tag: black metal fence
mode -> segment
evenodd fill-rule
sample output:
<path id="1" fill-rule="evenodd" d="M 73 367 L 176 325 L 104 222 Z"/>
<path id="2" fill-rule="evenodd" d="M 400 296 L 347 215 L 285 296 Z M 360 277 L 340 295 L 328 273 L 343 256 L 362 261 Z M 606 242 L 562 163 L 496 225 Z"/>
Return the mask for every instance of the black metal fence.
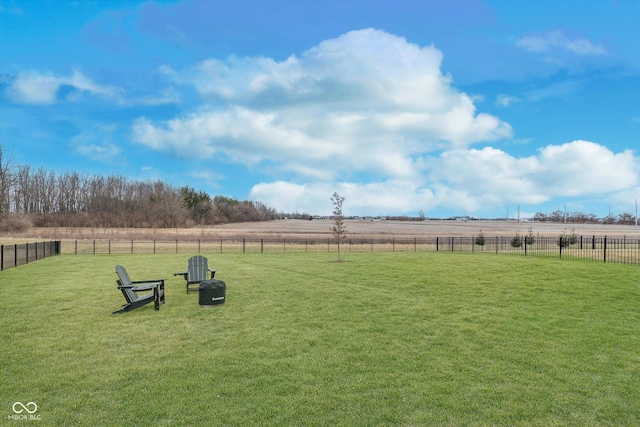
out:
<path id="1" fill-rule="evenodd" d="M 640 238 L 614 238 L 590 236 L 563 235 L 555 237 L 526 236 L 506 237 L 450 237 L 346 238 L 341 240 L 339 249 L 342 253 L 357 252 L 419 252 L 440 251 L 509 254 L 527 256 L 559 257 L 569 259 L 584 259 L 593 261 L 640 264 Z M 144 254 L 167 253 L 254 253 L 338 252 L 338 243 L 335 238 L 319 239 L 244 239 L 190 240 L 74 240 L 62 241 L 62 252 L 69 254 Z"/>
<path id="2" fill-rule="evenodd" d="M 50 241 L 48 242 L 41 242 L 20 244 L 8 245 L 0 245 L 0 271 L 22 265 L 51 256 L 60 254 L 62 246 L 60 241 Z"/>

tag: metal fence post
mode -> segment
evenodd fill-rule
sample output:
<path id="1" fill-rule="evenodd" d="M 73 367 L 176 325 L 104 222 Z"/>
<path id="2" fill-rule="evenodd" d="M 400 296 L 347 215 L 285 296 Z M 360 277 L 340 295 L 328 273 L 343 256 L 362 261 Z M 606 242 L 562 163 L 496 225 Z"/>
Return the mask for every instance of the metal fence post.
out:
<path id="1" fill-rule="evenodd" d="M 605 234 L 603 242 L 603 262 L 605 262 L 606 264 L 607 258 L 607 237 Z"/>

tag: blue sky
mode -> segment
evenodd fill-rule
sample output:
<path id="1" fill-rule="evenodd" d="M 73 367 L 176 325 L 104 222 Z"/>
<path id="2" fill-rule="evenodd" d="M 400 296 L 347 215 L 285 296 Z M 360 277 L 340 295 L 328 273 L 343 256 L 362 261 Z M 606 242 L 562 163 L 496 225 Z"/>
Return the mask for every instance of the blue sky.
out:
<path id="1" fill-rule="evenodd" d="M 261 202 L 280 211 L 328 215 L 332 209 L 330 198 L 334 191 L 345 197 L 344 213 L 358 215 L 408 215 L 502 217 L 566 210 L 603 215 L 635 211 L 640 192 L 640 1 L 320 1 L 0 1 L 0 144 L 15 163 L 53 171 L 122 176 L 135 180 L 163 180 L 177 186 L 187 185 L 208 193 Z"/>

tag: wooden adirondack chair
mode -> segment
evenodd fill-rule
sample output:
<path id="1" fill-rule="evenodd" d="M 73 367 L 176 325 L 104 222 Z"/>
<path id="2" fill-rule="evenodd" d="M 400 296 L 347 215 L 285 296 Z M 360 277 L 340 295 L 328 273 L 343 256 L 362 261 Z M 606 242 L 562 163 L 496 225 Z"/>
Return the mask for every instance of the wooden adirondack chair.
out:
<path id="1" fill-rule="evenodd" d="M 208 267 L 208 259 L 200 255 L 191 257 L 188 261 L 188 270 L 174 273 L 174 276 L 182 275 L 186 281 L 186 285 L 187 293 L 198 290 L 199 284 L 203 281 L 208 279 L 207 274 L 210 271 L 210 278 L 213 279 L 216 271 Z M 195 287 L 189 285 L 197 285 Z"/>
<path id="2" fill-rule="evenodd" d="M 164 291 L 164 283 L 165 279 L 157 279 L 133 281 L 130 278 L 125 268 L 116 264 L 115 269 L 119 278 L 116 282 L 127 302 L 120 309 L 113 312 L 112 314 L 120 313 L 129 311 L 147 304 L 154 301 L 155 310 L 159 310 L 160 304 L 164 304 L 165 300 Z"/>

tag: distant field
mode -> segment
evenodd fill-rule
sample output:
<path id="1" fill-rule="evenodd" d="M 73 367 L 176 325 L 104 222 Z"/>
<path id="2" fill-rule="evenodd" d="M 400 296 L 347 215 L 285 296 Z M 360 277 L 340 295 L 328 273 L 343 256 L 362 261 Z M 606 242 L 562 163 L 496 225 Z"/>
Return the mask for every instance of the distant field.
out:
<path id="1" fill-rule="evenodd" d="M 270 221 L 219 225 L 201 228 L 177 229 L 168 229 L 58 228 L 32 228 L 27 232 L 17 235 L 0 237 L 0 243 L 4 244 L 19 243 L 36 239 L 51 239 L 55 240 L 76 239 L 109 239 L 184 240 L 242 238 L 325 238 L 331 235 L 330 228 L 333 223 L 329 220 L 276 220 Z M 640 227 L 633 225 L 569 224 L 557 224 L 509 221 L 426 221 L 425 222 L 350 220 L 346 222 L 348 234 L 354 237 L 384 237 L 388 236 L 411 237 L 437 236 L 441 237 L 476 236 L 481 229 L 485 236 L 510 236 L 518 232 L 522 235 L 526 234 L 530 228 L 535 235 L 544 236 L 557 236 L 565 232 L 583 236 L 640 238 Z"/>

